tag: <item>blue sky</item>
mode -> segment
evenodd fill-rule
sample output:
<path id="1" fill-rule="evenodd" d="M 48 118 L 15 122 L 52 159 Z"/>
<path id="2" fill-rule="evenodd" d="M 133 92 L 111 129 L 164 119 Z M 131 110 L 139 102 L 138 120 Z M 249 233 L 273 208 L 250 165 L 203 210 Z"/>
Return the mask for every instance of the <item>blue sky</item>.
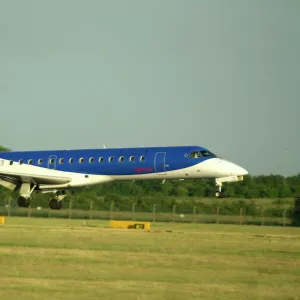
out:
<path id="1" fill-rule="evenodd" d="M 200 145 L 245 167 L 252 174 L 275 174 L 292 175 L 300 172 L 299 148 L 300 76 L 300 1 L 255 0 L 251 1 L 192 1 L 159 0 L 149 1 L 126 0 L 94 1 L 42 1 L 15 1 L 2 1 L 0 12 L 0 99 L 2 115 L 0 121 L 1 144 L 14 150 L 81 148 L 116 147 L 176 145 Z"/>

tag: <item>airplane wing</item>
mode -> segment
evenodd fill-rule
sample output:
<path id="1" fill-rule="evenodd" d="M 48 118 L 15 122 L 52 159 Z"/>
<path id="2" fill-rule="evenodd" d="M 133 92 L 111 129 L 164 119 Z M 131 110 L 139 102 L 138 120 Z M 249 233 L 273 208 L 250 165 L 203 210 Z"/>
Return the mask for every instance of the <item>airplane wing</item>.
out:
<path id="1" fill-rule="evenodd" d="M 16 187 L 23 183 L 32 183 L 38 185 L 51 184 L 55 185 L 60 184 L 64 184 L 69 182 L 73 179 L 67 176 L 62 176 L 60 172 L 39 167 L 26 165 L 9 165 L 8 161 L 0 159 L 0 184 L 6 187 L 9 185 Z"/>
<path id="2" fill-rule="evenodd" d="M 25 183 L 46 184 L 63 184 L 67 183 L 71 181 L 71 177 L 65 177 L 49 175 L 39 174 L 22 173 L 16 172 L 1 172 L 0 170 L 0 180 L 4 180 L 11 181 L 18 183 Z"/>

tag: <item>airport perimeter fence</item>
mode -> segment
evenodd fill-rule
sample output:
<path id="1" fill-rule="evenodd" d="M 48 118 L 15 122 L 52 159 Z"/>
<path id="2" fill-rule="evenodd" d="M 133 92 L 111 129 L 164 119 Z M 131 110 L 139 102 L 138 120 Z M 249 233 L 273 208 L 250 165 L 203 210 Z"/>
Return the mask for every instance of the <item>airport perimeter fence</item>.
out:
<path id="1" fill-rule="evenodd" d="M 216 207 L 213 213 L 204 213 L 199 207 L 195 206 L 190 210 L 178 208 L 176 204 L 173 205 L 169 212 L 160 212 L 156 204 L 153 205 L 149 211 L 140 211 L 134 203 L 129 210 L 121 210 L 115 207 L 114 203 L 112 202 L 109 210 L 100 210 L 94 207 L 93 201 L 90 201 L 89 206 L 84 209 L 76 208 L 72 200 L 65 201 L 63 209 L 57 210 L 52 210 L 48 208 L 38 206 L 25 208 L 18 207 L 16 200 L 9 199 L 5 200 L 0 200 L 0 216 L 15 217 L 40 218 L 60 218 L 71 219 L 94 220 L 130 220 L 137 221 L 160 222 L 186 223 L 235 224 L 245 225 L 276 226 L 300 226 L 300 222 L 296 224 L 293 217 L 295 214 L 295 207 L 282 208 L 276 211 L 275 215 L 270 214 L 266 209 L 261 209 L 259 215 L 252 215 L 245 209 L 241 207 L 238 212 L 232 213 L 223 211 L 220 207 Z"/>

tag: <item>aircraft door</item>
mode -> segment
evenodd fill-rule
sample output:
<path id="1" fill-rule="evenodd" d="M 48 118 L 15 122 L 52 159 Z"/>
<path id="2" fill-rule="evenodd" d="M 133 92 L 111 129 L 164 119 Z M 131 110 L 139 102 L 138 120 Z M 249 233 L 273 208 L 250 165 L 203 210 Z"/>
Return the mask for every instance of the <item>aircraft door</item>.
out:
<path id="1" fill-rule="evenodd" d="M 51 169 L 56 169 L 57 156 L 53 155 L 51 155 L 50 157 L 49 155 L 48 164 L 48 168 Z"/>
<path id="2" fill-rule="evenodd" d="M 157 173 L 166 173 L 166 168 L 165 161 L 166 153 L 164 152 L 157 152 L 154 159 L 155 171 Z"/>

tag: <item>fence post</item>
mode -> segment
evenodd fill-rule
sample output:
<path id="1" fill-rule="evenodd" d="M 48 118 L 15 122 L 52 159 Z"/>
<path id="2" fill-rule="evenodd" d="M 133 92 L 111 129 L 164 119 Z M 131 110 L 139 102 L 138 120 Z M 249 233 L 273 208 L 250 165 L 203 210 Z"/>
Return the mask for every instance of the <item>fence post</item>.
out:
<path id="1" fill-rule="evenodd" d="M 72 217 L 72 201 L 70 198 L 69 205 L 69 219 L 73 218 Z"/>
<path id="2" fill-rule="evenodd" d="M 196 206 L 194 206 L 193 209 L 193 223 L 195 223 L 196 213 Z"/>
<path id="3" fill-rule="evenodd" d="M 217 207 L 217 214 L 216 223 L 219 224 L 219 213 L 220 207 Z"/>
<path id="4" fill-rule="evenodd" d="M 244 224 L 243 223 L 243 209 L 241 206 L 240 211 L 240 225 Z"/>
<path id="5" fill-rule="evenodd" d="M 134 219 L 135 207 L 135 203 L 132 203 L 132 222 Z"/>
<path id="6" fill-rule="evenodd" d="M 31 217 L 31 205 L 29 205 L 28 210 L 28 218 Z"/>
<path id="7" fill-rule="evenodd" d="M 9 197 L 8 202 L 8 217 L 12 216 L 11 215 L 11 197 Z"/>
<path id="8" fill-rule="evenodd" d="M 93 200 L 91 200 L 90 203 L 90 220 L 92 220 L 93 216 Z"/>
<path id="9" fill-rule="evenodd" d="M 264 208 L 262 208 L 261 211 L 261 226 L 264 226 Z"/>
<path id="10" fill-rule="evenodd" d="M 173 222 L 175 222 L 176 206 L 176 204 L 173 204 Z"/>
<path id="11" fill-rule="evenodd" d="M 286 208 L 283 212 L 283 217 L 282 222 L 284 228 L 286 224 L 286 213 L 287 209 Z"/>
<path id="12" fill-rule="evenodd" d="M 156 204 L 154 204 L 153 207 L 153 222 L 157 221 L 156 220 Z"/>
<path id="13" fill-rule="evenodd" d="M 110 220 L 114 219 L 113 218 L 113 211 L 114 203 L 112 200 L 110 207 Z"/>

